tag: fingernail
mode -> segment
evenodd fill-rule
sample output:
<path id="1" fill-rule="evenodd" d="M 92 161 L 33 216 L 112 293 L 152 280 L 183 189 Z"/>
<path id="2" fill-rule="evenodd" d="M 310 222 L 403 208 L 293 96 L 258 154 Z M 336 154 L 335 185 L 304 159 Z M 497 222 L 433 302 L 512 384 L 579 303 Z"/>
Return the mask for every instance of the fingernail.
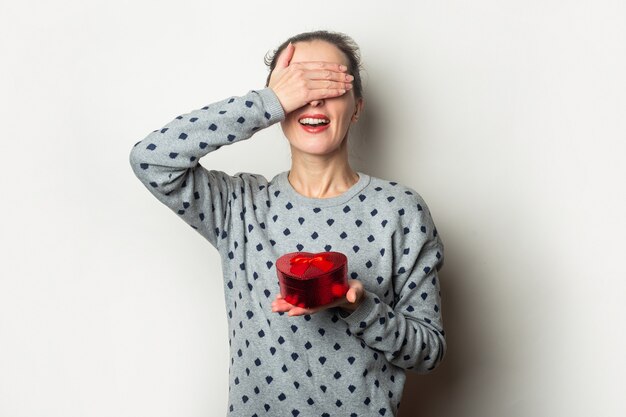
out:
<path id="1" fill-rule="evenodd" d="M 346 84 L 346 89 L 348 90 L 353 88 L 352 84 Z"/>
<path id="2" fill-rule="evenodd" d="M 355 77 L 349 74 L 346 74 L 346 80 L 348 81 L 352 81 L 354 78 Z"/>
<path id="3" fill-rule="evenodd" d="M 339 66 L 340 70 L 344 71 L 348 69 L 347 68 L 345 65 L 341 65 Z"/>
<path id="4" fill-rule="evenodd" d="M 344 89 L 340 89 L 339 92 L 340 90 L 340 94 L 343 94 L 347 91 Z"/>

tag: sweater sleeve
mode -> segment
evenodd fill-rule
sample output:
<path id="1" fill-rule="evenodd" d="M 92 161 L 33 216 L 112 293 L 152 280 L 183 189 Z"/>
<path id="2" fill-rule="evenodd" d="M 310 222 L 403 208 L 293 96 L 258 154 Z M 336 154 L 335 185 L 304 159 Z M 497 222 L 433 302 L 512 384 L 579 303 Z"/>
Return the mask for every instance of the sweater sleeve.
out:
<path id="1" fill-rule="evenodd" d="M 358 308 L 350 314 L 340 314 L 347 323 L 351 332 L 362 339 L 367 345 L 381 352 L 392 364 L 407 369 L 413 369 L 419 373 L 427 373 L 436 368 L 443 358 L 446 348 L 441 312 L 441 301 L 438 271 L 443 266 L 443 245 L 426 205 L 419 197 L 417 204 L 418 211 L 409 223 L 396 232 L 394 238 L 395 274 L 393 278 L 395 296 L 392 305 L 387 304 L 375 294 L 366 290 L 364 300 Z"/>
<path id="2" fill-rule="evenodd" d="M 217 248 L 227 232 L 227 224 L 230 218 L 230 197 L 240 188 L 236 184 L 237 179 L 219 171 L 205 169 L 199 162 L 200 158 L 224 145 L 228 145 L 249 138 L 257 131 L 284 119 L 284 112 L 276 96 L 270 88 L 257 91 L 253 90 L 240 97 L 231 97 L 179 116 L 161 128 L 153 131 L 146 138 L 135 144 L 130 153 L 130 164 L 135 174 L 151 193 Z"/>

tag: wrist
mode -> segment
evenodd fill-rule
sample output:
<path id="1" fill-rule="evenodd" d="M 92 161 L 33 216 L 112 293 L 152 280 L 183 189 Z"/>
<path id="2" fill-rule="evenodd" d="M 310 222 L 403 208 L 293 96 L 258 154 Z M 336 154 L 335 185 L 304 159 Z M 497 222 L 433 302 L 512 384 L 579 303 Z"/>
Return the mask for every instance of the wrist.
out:
<path id="1" fill-rule="evenodd" d="M 283 96 L 282 92 L 274 87 L 269 87 L 275 95 L 282 108 L 284 115 L 288 114 L 291 110 L 287 102 Z"/>
<path id="2" fill-rule="evenodd" d="M 283 105 L 276 93 L 271 87 L 267 87 L 256 92 L 260 95 L 267 112 L 270 116 L 269 124 L 284 120 L 286 114 L 284 110 Z"/>

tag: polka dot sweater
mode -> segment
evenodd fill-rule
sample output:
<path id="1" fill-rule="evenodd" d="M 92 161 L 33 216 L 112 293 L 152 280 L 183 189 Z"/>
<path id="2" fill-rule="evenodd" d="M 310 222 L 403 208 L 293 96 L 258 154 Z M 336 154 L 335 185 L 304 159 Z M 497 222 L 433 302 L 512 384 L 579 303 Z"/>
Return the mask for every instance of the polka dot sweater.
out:
<path id="1" fill-rule="evenodd" d="M 130 162 L 135 173 L 151 193 L 211 243 L 221 254 L 230 350 L 228 415 L 249 417 L 274 416 L 394 416 L 399 408 L 407 368 L 423 373 L 433 370 L 442 360 L 446 347 L 441 315 L 438 270 L 443 261 L 443 246 L 428 209 L 421 197 L 412 189 L 360 173 L 358 182 L 342 195 L 324 199 L 308 198 L 297 193 L 288 182 L 286 171 L 268 181 L 260 175 L 241 173 L 231 176 L 223 172 L 205 169 L 199 162 L 200 157 L 225 145 L 250 138 L 257 131 L 284 119 L 284 112 L 274 92 L 267 88 L 238 97 L 232 97 L 179 116 L 135 145 L 130 153 Z M 357 310 L 349 314 L 340 309 L 329 309 L 310 315 L 295 317 L 271 312 L 271 303 L 279 292 L 275 262 L 280 255 L 295 251 L 340 251 L 348 256 L 348 278 L 361 280 L 366 290 L 364 300 Z"/>

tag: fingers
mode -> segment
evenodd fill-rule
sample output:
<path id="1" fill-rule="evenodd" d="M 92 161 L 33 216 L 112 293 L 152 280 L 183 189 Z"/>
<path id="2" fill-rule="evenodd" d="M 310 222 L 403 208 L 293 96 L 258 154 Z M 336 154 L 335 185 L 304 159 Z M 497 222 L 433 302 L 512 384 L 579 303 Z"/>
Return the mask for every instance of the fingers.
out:
<path id="1" fill-rule="evenodd" d="M 291 304 L 284 299 L 279 293 L 272 303 L 272 312 L 287 312 L 289 316 L 299 316 L 307 314 L 314 314 L 322 310 L 323 310 L 335 307 L 339 307 L 353 311 L 358 307 L 364 296 L 364 288 L 362 283 L 357 280 L 350 280 L 349 285 L 350 287 L 344 297 L 340 298 L 329 304 L 313 308 L 305 308 L 296 306 Z"/>
<path id="2" fill-rule="evenodd" d="M 321 310 L 335 306 L 340 304 L 343 300 L 339 300 L 332 304 L 322 306 L 314 308 L 306 308 L 295 306 L 286 301 L 281 295 L 277 295 L 275 299 L 272 303 L 272 312 L 287 312 L 289 316 L 298 316 L 308 314 L 313 314 Z"/>
<path id="3" fill-rule="evenodd" d="M 274 301 L 272 303 L 272 311 L 275 312 L 284 312 L 288 311 L 292 308 L 295 307 L 283 299 L 282 296 L 278 295 Z"/>
<path id="4" fill-rule="evenodd" d="M 291 62 L 295 48 L 292 44 L 279 57 L 277 65 L 270 78 L 268 85 L 274 91 L 286 114 L 291 112 L 315 100 L 327 99 L 341 96 L 351 89 L 354 76 L 346 73 L 347 67 L 341 63 L 307 61 L 303 62 Z"/>
<path id="5" fill-rule="evenodd" d="M 320 81 L 328 81 L 346 83 L 351 83 L 355 78 L 351 75 L 343 72 L 339 72 L 328 70 L 303 70 L 303 74 L 306 79 Z"/>
<path id="6" fill-rule="evenodd" d="M 277 296 L 274 302 L 272 302 L 272 312 L 287 312 L 289 316 L 295 316 L 307 314 L 311 314 L 315 313 L 318 309 L 309 309 L 295 306 L 291 304 L 286 301 L 281 297 Z"/>
<path id="7" fill-rule="evenodd" d="M 351 90 L 353 86 L 350 82 L 334 81 L 327 79 L 310 79 L 304 83 L 305 88 L 301 90 L 305 95 L 305 102 L 310 102 L 316 100 L 331 98 L 340 96 Z"/>
<path id="8" fill-rule="evenodd" d="M 300 67 L 307 70 L 327 70 L 336 72 L 340 73 L 344 73 L 347 71 L 347 67 L 345 65 L 337 63 L 322 61 L 305 61 L 301 62 L 293 63 L 292 65 Z"/>
<path id="9" fill-rule="evenodd" d="M 353 88 L 352 82 L 355 77 L 342 71 L 338 72 L 336 70 L 339 66 L 335 64 L 323 62 L 315 63 L 306 62 L 295 64 L 302 66 L 293 70 L 299 71 L 304 82 L 305 91 L 308 96 L 307 101 L 336 97 L 344 94 Z"/>
<path id="10" fill-rule="evenodd" d="M 358 298 L 358 294 L 356 289 L 352 288 L 348 290 L 348 291 L 346 294 L 346 298 L 350 303 L 354 303 L 356 302 Z"/>
<path id="11" fill-rule="evenodd" d="M 328 80 L 310 80 L 306 82 L 306 87 L 311 90 L 320 89 L 342 89 L 349 90 L 352 88 L 352 84 L 350 83 L 341 82 Z"/>
<path id="12" fill-rule="evenodd" d="M 291 43 L 289 43 L 279 58 L 276 65 L 276 68 L 281 69 L 288 67 L 293 56 L 295 50 L 295 46 Z"/>
<path id="13" fill-rule="evenodd" d="M 298 316 L 308 314 L 313 314 L 318 310 L 314 309 L 307 309 L 299 307 L 292 307 L 288 312 L 288 316 Z"/>
<path id="14" fill-rule="evenodd" d="M 363 286 L 361 282 L 357 280 L 351 280 L 349 289 L 346 294 L 347 301 L 353 304 L 360 300 L 363 295 Z"/>

